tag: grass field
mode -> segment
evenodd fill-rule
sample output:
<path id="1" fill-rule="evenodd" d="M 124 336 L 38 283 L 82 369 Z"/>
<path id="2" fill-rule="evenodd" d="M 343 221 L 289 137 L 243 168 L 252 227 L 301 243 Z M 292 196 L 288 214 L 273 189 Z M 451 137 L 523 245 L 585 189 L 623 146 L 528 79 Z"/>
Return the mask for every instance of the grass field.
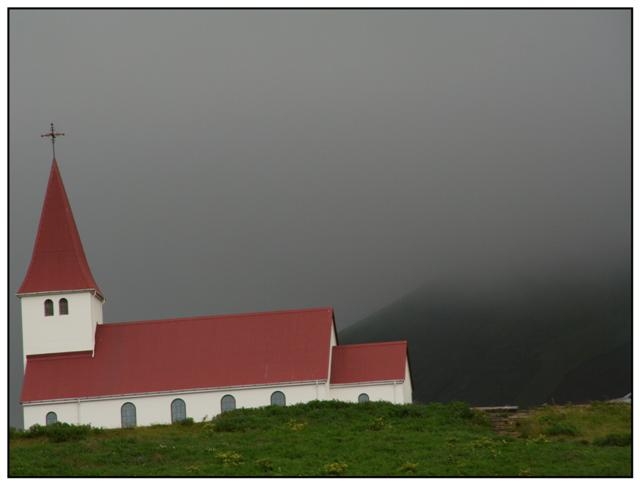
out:
<path id="1" fill-rule="evenodd" d="M 9 476 L 20 476 L 508 476 L 631 476 L 631 411 L 629 405 L 602 403 L 580 406 L 547 406 L 534 410 L 514 427 L 514 437 L 496 433 L 485 415 L 461 403 L 418 405 L 394 405 L 383 403 L 354 404 L 318 401 L 302 405 L 235 410 L 204 422 L 109 430 L 63 425 L 37 428 L 27 432 L 11 431 L 9 443 Z"/>

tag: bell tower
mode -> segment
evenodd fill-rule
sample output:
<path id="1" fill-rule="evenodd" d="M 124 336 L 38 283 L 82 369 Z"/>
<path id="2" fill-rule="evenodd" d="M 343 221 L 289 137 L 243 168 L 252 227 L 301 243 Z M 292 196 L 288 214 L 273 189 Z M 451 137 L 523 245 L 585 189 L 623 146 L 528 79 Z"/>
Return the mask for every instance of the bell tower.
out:
<path id="1" fill-rule="evenodd" d="M 17 293 L 20 300 L 23 337 L 23 357 L 26 370 L 27 356 L 45 354 L 85 351 L 94 351 L 96 325 L 103 324 L 102 309 L 104 298 L 91 273 L 83 248 L 59 170 L 58 164 L 54 156 L 52 164 L 31 260 L 25 278 Z M 52 124 L 52 133 L 56 136 L 62 135 L 54 132 Z"/>

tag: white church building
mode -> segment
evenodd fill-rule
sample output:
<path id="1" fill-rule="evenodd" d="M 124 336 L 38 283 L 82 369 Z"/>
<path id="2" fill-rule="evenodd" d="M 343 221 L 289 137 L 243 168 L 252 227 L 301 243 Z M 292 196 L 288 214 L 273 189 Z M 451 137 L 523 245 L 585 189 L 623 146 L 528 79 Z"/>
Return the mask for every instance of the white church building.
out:
<path id="1" fill-rule="evenodd" d="M 314 400 L 337 400 L 355 402 L 382 400 L 394 403 L 411 403 L 412 389 L 406 341 L 348 345 L 338 344 L 333 309 L 324 308 L 116 323 L 103 322 L 104 296 L 94 279 L 87 261 L 57 164 L 54 157 L 30 264 L 17 294 L 20 299 L 25 371 L 21 397 L 25 427 L 62 422 L 108 428 L 127 427 L 175 422 L 190 417 L 197 421 L 231 409 L 302 403 Z"/>

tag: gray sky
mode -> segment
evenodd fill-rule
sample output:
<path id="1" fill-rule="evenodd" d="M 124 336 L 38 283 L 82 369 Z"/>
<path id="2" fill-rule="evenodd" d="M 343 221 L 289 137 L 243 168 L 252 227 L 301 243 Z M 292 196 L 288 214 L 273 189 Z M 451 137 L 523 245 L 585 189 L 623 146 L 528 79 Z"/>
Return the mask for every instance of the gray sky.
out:
<path id="1" fill-rule="evenodd" d="M 92 271 L 106 297 L 105 322 L 333 305 L 339 329 L 356 322 L 427 281 L 472 279 L 477 274 L 509 275 L 565 264 L 597 266 L 630 262 L 630 123 L 631 117 L 630 12 L 622 10 L 542 11 L 432 11 L 76 11 L 14 10 L 10 12 L 9 89 L 10 156 L 9 291 L 15 294 L 29 263 L 51 160 L 51 145 L 39 137 L 52 122 L 67 135 L 56 143 L 57 157 Z M 10 300 L 10 415 L 13 426 L 21 422 L 17 402 L 22 370 L 18 298 Z"/>

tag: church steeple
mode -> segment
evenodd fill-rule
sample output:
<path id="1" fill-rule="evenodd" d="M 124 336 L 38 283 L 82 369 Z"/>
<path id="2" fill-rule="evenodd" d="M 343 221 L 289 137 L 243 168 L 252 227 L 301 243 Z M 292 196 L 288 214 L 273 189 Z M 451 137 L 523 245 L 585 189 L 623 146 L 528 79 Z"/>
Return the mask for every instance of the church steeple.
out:
<path id="1" fill-rule="evenodd" d="M 54 157 L 52 164 L 32 256 L 25 278 L 18 291 L 21 302 L 23 344 L 23 356 L 26 367 L 28 356 L 35 355 L 70 352 L 94 351 L 96 327 L 103 323 L 102 308 L 104 301 L 101 291 L 95 281 L 88 264 L 62 180 L 57 162 Z"/>
<path id="2" fill-rule="evenodd" d="M 94 279 L 88 264 L 62 180 L 57 162 L 54 157 L 52 165 L 31 261 L 23 282 L 18 291 L 19 296 L 36 293 L 85 290 L 91 290 L 102 300 L 102 294 Z"/>

